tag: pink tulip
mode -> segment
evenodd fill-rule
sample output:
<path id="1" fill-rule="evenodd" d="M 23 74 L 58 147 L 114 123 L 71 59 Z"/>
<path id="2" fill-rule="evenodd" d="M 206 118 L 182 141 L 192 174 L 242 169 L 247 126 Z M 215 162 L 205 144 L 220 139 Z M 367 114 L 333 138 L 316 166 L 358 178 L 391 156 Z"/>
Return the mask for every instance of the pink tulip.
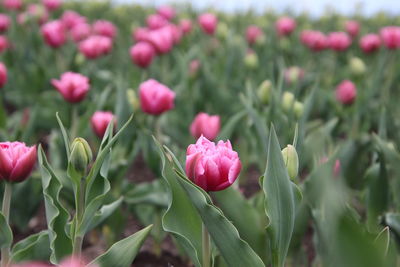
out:
<path id="1" fill-rule="evenodd" d="M 7 37 L 0 35 L 0 53 L 2 53 L 7 50 L 10 46 L 10 44 L 7 38 Z"/>
<path id="2" fill-rule="evenodd" d="M 0 180 L 4 180 L 8 182 L 19 182 L 23 181 L 28 178 L 36 162 L 36 146 L 28 147 L 24 143 L 18 142 L 0 142 Z"/>
<path id="3" fill-rule="evenodd" d="M 357 91 L 356 87 L 352 82 L 348 80 L 345 80 L 339 84 L 336 89 L 336 99 L 341 103 L 345 105 L 349 105 L 353 103 L 356 97 Z"/>
<path id="4" fill-rule="evenodd" d="M 7 69 L 5 65 L 1 62 L 0 63 L 0 88 L 4 87 L 5 83 L 6 85 L 8 75 L 7 74 Z"/>
<path id="5" fill-rule="evenodd" d="M 166 54 L 166 53 L 170 52 L 173 47 L 174 42 L 174 38 L 173 34 L 169 28 L 165 27 L 159 29 L 150 31 L 147 36 L 146 41 L 152 44 L 158 54 Z"/>
<path id="6" fill-rule="evenodd" d="M 186 173 L 189 179 L 206 191 L 219 191 L 228 187 L 234 183 L 238 176 L 241 170 L 241 162 L 237 152 L 233 150 L 230 142 L 228 139 L 226 142 L 220 141 L 216 144 L 202 136 L 197 140 L 196 144 L 192 144 L 188 146 L 186 156 Z"/>
<path id="7" fill-rule="evenodd" d="M 183 33 L 182 32 L 181 28 L 174 24 L 169 24 L 164 27 L 167 28 L 169 30 L 173 40 L 174 44 L 176 44 L 180 43 L 182 36 Z"/>
<path id="8" fill-rule="evenodd" d="M 90 25 L 87 23 L 80 23 L 76 25 L 70 30 L 70 34 L 72 38 L 75 42 L 79 42 L 89 37 L 92 31 L 91 25 Z"/>
<path id="9" fill-rule="evenodd" d="M 167 20 L 170 20 L 174 18 L 176 14 L 176 13 L 175 9 L 169 6 L 162 6 L 157 9 L 157 13 L 163 17 Z"/>
<path id="10" fill-rule="evenodd" d="M 107 128 L 111 121 L 113 121 L 114 117 L 115 117 L 112 112 L 106 111 L 96 111 L 91 118 L 91 125 L 94 132 L 99 138 L 103 138 Z M 116 122 L 114 119 L 114 126 L 116 126 Z"/>
<path id="11" fill-rule="evenodd" d="M 384 45 L 389 49 L 395 49 L 400 48 L 400 27 L 398 26 L 389 26 L 382 28 L 380 31 L 380 35 L 382 39 Z"/>
<path id="12" fill-rule="evenodd" d="M 216 29 L 218 23 L 218 19 L 217 18 L 214 14 L 208 13 L 204 13 L 198 17 L 198 22 L 201 28 L 205 33 L 209 35 L 213 35 Z"/>
<path id="13" fill-rule="evenodd" d="M 42 0 L 42 4 L 46 7 L 47 10 L 52 11 L 58 9 L 62 5 L 62 1 L 60 0 Z"/>
<path id="14" fill-rule="evenodd" d="M 351 44 L 351 39 L 347 33 L 343 32 L 331 32 L 328 36 L 329 47 L 333 50 L 338 51 L 343 51 L 347 49 Z"/>
<path id="15" fill-rule="evenodd" d="M 112 39 L 115 37 L 117 30 L 115 26 L 112 22 L 104 20 L 97 20 L 93 25 L 93 30 L 95 34 L 111 38 Z"/>
<path id="16" fill-rule="evenodd" d="M 360 28 L 360 26 L 358 22 L 353 20 L 348 20 L 350 21 L 346 21 L 345 26 L 346 31 L 350 36 L 354 38 L 355 37 L 358 35 Z"/>
<path id="17" fill-rule="evenodd" d="M 63 45 L 67 40 L 64 26 L 62 22 L 58 20 L 54 20 L 56 21 L 52 21 L 45 24 L 41 27 L 41 32 L 46 43 L 50 46 L 54 48 L 57 48 Z"/>
<path id="18" fill-rule="evenodd" d="M 284 76 L 286 83 L 290 84 L 295 83 L 302 80 L 304 78 L 305 72 L 304 70 L 297 66 L 292 66 L 284 70 Z"/>
<path id="19" fill-rule="evenodd" d="M 89 82 L 88 78 L 78 73 L 71 72 L 67 72 L 62 74 L 60 80 L 52 79 L 51 83 L 59 92 L 67 102 L 72 103 L 76 103 L 80 102 L 84 99 L 90 88 Z"/>
<path id="20" fill-rule="evenodd" d="M 141 41 L 147 41 L 148 35 L 149 31 L 150 32 L 148 28 L 143 27 L 139 27 L 135 29 L 133 33 L 133 39 L 138 42 Z"/>
<path id="21" fill-rule="evenodd" d="M 152 45 L 146 42 L 140 42 L 131 47 L 130 51 L 130 55 L 133 62 L 135 64 L 143 68 L 144 68 L 148 67 L 151 63 L 155 55 L 155 51 Z"/>
<path id="22" fill-rule="evenodd" d="M 182 19 L 179 23 L 181 29 L 184 35 L 185 35 L 191 32 L 192 28 L 192 21 L 188 19 Z"/>
<path id="23" fill-rule="evenodd" d="M 0 33 L 6 32 L 8 29 L 10 25 L 10 20 L 9 16 L 8 16 L 4 14 L 0 14 Z"/>
<path id="24" fill-rule="evenodd" d="M 295 29 L 296 28 L 296 24 L 295 20 L 289 17 L 282 17 L 278 19 L 275 25 L 276 30 L 279 36 L 287 36 L 291 34 Z"/>
<path id="25" fill-rule="evenodd" d="M 161 28 L 165 26 L 169 23 L 167 19 L 166 19 L 162 16 L 158 14 L 151 14 L 153 15 L 149 15 L 146 20 L 147 26 L 150 28 L 148 29 L 155 30 Z"/>
<path id="26" fill-rule="evenodd" d="M 85 261 L 76 257 L 72 256 L 65 259 L 60 263 L 59 267 L 99 267 L 96 265 L 91 265 L 93 264 L 87 265 Z"/>
<path id="27" fill-rule="evenodd" d="M 336 159 L 335 164 L 333 168 L 333 173 L 335 177 L 338 177 L 340 175 L 341 169 L 341 164 L 339 159 Z M 328 157 L 324 156 L 320 161 L 321 164 L 327 163 L 329 159 Z"/>
<path id="28" fill-rule="evenodd" d="M 364 53 L 370 53 L 374 52 L 380 48 L 381 44 L 381 40 L 378 34 L 367 34 L 361 38 L 359 44 Z"/>
<path id="29" fill-rule="evenodd" d="M 247 42 L 251 45 L 255 43 L 259 37 L 261 37 L 263 34 L 262 30 L 257 26 L 255 25 L 251 25 L 247 28 L 246 32 L 246 36 Z"/>
<path id="30" fill-rule="evenodd" d="M 75 11 L 68 10 L 64 12 L 61 19 L 66 29 L 69 30 L 73 28 L 75 26 L 82 23 L 86 23 L 86 18 L 75 12 Z"/>
<path id="31" fill-rule="evenodd" d="M 3 5 L 6 9 L 13 10 L 18 10 L 22 8 L 22 0 L 3 0 Z"/>
<path id="32" fill-rule="evenodd" d="M 206 138 L 210 140 L 214 140 L 218 135 L 220 130 L 220 118 L 217 114 L 212 116 L 206 113 L 201 113 L 197 114 L 195 118 L 190 126 L 190 132 L 193 137 L 197 139 L 198 138 L 203 135 Z"/>
<path id="33" fill-rule="evenodd" d="M 48 20 L 49 15 L 47 11 L 43 6 L 35 4 L 30 4 L 25 12 L 18 14 L 17 18 L 17 22 L 22 25 L 32 21 L 33 20 L 37 21 L 37 23 L 41 25 L 47 22 Z"/>
<path id="34" fill-rule="evenodd" d="M 300 37 L 301 42 L 311 50 L 317 52 L 326 49 L 329 45 L 329 43 L 327 37 L 322 32 L 309 30 L 305 30 L 301 32 Z"/>
<path id="35" fill-rule="evenodd" d="M 175 93 L 167 87 L 153 79 L 150 79 L 140 84 L 139 91 L 141 108 L 143 112 L 154 115 L 159 115 L 166 111 L 171 110 L 174 106 Z"/>
<path id="36" fill-rule="evenodd" d="M 112 40 L 108 37 L 97 35 L 93 35 L 84 40 L 79 43 L 79 50 L 86 58 L 91 59 L 95 59 L 101 56 L 103 56 L 109 53 L 112 49 Z"/>

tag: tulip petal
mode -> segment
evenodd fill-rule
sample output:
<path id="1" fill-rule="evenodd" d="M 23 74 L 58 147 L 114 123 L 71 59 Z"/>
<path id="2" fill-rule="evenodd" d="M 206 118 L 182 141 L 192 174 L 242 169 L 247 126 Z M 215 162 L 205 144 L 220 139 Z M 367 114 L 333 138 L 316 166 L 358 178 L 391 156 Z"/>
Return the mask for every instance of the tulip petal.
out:
<path id="1" fill-rule="evenodd" d="M 19 182 L 27 178 L 28 174 L 29 175 L 33 168 L 36 162 L 36 146 L 29 148 L 29 150 L 19 158 L 18 159 L 14 168 L 11 173 L 10 178 L 11 181 L 15 182 Z"/>

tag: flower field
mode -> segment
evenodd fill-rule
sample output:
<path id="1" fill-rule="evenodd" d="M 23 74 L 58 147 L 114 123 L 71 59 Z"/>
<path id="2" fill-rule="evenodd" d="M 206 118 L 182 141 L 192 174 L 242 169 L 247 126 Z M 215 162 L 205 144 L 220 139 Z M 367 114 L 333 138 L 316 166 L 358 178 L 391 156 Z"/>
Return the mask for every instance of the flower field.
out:
<path id="1" fill-rule="evenodd" d="M 0 7 L 0 247 L 0 267 L 91 267 L 170 266 L 223 267 L 294 266 L 371 267 L 400 266 L 400 106 L 398 102 L 400 95 L 400 17 L 381 13 L 368 17 L 356 14 L 350 17 L 331 12 L 318 17 L 270 11 L 231 14 L 212 10 L 195 10 L 189 5 L 146 7 L 132 3 L 116 4 L 106 1 L 2 0 Z"/>

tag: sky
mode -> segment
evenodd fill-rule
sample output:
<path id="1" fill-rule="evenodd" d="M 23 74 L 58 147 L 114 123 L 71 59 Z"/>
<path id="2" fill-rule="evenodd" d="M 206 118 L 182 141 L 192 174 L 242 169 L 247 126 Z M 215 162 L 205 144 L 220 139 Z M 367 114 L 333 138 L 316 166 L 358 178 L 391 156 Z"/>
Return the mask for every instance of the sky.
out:
<path id="1" fill-rule="evenodd" d="M 400 0 L 172 0 L 112 0 L 115 2 L 125 2 L 153 6 L 157 6 L 170 3 L 174 3 L 176 4 L 189 2 L 195 7 L 201 10 L 211 7 L 228 12 L 244 11 L 251 9 L 263 11 L 268 8 L 272 8 L 278 11 L 283 11 L 289 7 L 295 12 L 298 13 L 306 11 L 315 16 L 321 15 L 328 7 L 343 14 L 350 15 L 354 14 L 356 11 L 366 15 L 371 15 L 380 11 L 395 15 L 400 15 Z"/>

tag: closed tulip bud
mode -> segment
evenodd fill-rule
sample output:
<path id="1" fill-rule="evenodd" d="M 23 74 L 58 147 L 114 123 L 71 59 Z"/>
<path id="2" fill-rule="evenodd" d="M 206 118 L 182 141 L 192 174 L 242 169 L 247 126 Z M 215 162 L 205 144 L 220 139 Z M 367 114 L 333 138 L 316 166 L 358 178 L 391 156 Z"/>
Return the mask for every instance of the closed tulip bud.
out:
<path id="1" fill-rule="evenodd" d="M 292 109 L 295 102 L 295 97 L 293 93 L 287 91 L 283 93 L 282 100 L 282 107 L 285 112 L 290 112 Z"/>
<path id="2" fill-rule="evenodd" d="M 328 36 L 328 40 L 329 46 L 332 50 L 339 51 L 344 51 L 351 45 L 352 41 L 350 37 L 347 33 L 343 32 L 331 32 Z"/>
<path id="3" fill-rule="evenodd" d="M 300 101 L 295 101 L 293 108 L 294 113 L 296 117 L 296 118 L 300 118 L 303 115 L 304 107 L 303 103 L 299 102 Z"/>
<path id="4" fill-rule="evenodd" d="M 205 33 L 209 35 L 213 35 L 216 29 L 218 23 L 218 19 L 217 18 L 214 14 L 208 13 L 204 13 L 198 17 L 198 23 L 199 23 L 201 28 Z"/>
<path id="5" fill-rule="evenodd" d="M 278 19 L 275 25 L 276 30 L 279 36 L 285 36 L 289 35 L 294 31 L 296 27 L 296 23 L 295 20 L 289 17 L 282 17 Z"/>
<path id="6" fill-rule="evenodd" d="M 174 18 L 176 14 L 176 12 L 174 8 L 169 6 L 162 6 L 157 9 L 157 13 L 163 17 L 168 20 L 170 20 Z"/>
<path id="7" fill-rule="evenodd" d="M 355 75 L 361 75 L 365 73 L 366 69 L 366 67 L 364 63 L 361 59 L 357 57 L 354 57 L 350 59 L 350 68 L 351 72 Z"/>
<path id="8" fill-rule="evenodd" d="M 245 59 L 244 57 L 244 62 L 247 68 L 252 69 L 256 69 L 259 65 L 258 57 L 256 53 L 253 51 L 248 51 L 246 54 Z"/>
<path id="9" fill-rule="evenodd" d="M 74 171 L 81 176 L 81 178 L 86 174 L 88 167 L 88 166 L 91 162 L 93 158 L 92 152 L 90 147 L 88 143 L 85 139 L 81 138 L 75 138 L 71 146 L 70 162 L 69 162 Z"/>
<path id="10" fill-rule="evenodd" d="M 42 0 L 42 4 L 46 7 L 47 10 L 52 11 L 57 9 L 62 5 L 62 1 L 60 0 Z"/>
<path id="11" fill-rule="evenodd" d="M 360 29 L 360 25 L 357 21 L 351 20 L 350 21 L 346 21 L 345 26 L 346 31 L 350 36 L 354 38 L 354 37 L 358 35 Z"/>
<path id="12" fill-rule="evenodd" d="M 78 48 L 81 53 L 88 59 L 95 59 L 99 57 L 103 56 L 109 53 L 112 49 L 112 39 L 108 37 L 100 35 L 93 35 L 80 42 Z"/>
<path id="13" fill-rule="evenodd" d="M 104 135 L 110 122 L 113 121 L 114 125 L 114 130 L 116 126 L 116 120 L 113 118 L 115 117 L 113 113 L 108 111 L 96 111 L 91 118 L 91 125 L 94 132 L 99 138 L 103 138 Z"/>
<path id="14" fill-rule="evenodd" d="M 345 80 L 342 82 L 337 86 L 335 94 L 336 94 L 336 99 L 341 103 L 345 105 L 351 105 L 355 100 L 357 92 L 356 86 L 352 82 L 348 80 Z"/>
<path id="15" fill-rule="evenodd" d="M 3 0 L 2 2 L 4 7 L 9 10 L 17 10 L 21 9 L 23 4 L 22 0 Z"/>
<path id="16" fill-rule="evenodd" d="M 380 35 L 382 39 L 384 45 L 389 49 L 395 49 L 400 48 L 400 27 L 398 26 L 388 26 L 386 27 L 385 27 L 380 30 Z"/>
<path id="17" fill-rule="evenodd" d="M 226 39 L 228 35 L 229 31 L 229 29 L 227 24 L 223 22 L 219 22 L 221 23 L 218 23 L 217 30 L 217 36 L 222 39 Z"/>
<path id="18" fill-rule="evenodd" d="M 11 22 L 9 16 L 4 14 L 0 14 L 0 32 L 2 33 L 7 31 L 9 27 Z"/>
<path id="19" fill-rule="evenodd" d="M 79 66 L 85 63 L 86 59 L 84 55 L 80 53 L 77 53 L 75 57 L 75 64 Z"/>
<path id="20" fill-rule="evenodd" d="M 370 53 L 374 52 L 380 48 L 381 44 L 381 40 L 378 34 L 367 34 L 361 38 L 359 44 L 364 53 Z"/>
<path id="21" fill-rule="evenodd" d="M 140 103 L 136 93 L 133 89 L 128 89 L 127 92 L 127 97 L 128 101 L 130 104 L 133 110 L 134 111 L 135 111 L 139 110 L 140 106 Z"/>
<path id="22" fill-rule="evenodd" d="M 112 39 L 114 38 L 117 32 L 117 28 L 116 27 L 112 22 L 104 20 L 98 20 L 93 23 L 93 31 L 95 34 L 111 38 Z"/>
<path id="23" fill-rule="evenodd" d="M 182 19 L 179 24 L 180 27 L 184 35 L 185 35 L 191 32 L 192 28 L 192 21 L 188 19 Z"/>
<path id="24" fill-rule="evenodd" d="M 286 83 L 290 84 L 294 84 L 300 81 L 304 78 L 305 72 L 304 70 L 297 66 L 293 66 L 288 68 L 284 71 L 284 76 Z"/>
<path id="25" fill-rule="evenodd" d="M 203 135 L 205 137 L 210 140 L 214 140 L 218 135 L 220 130 L 220 116 L 216 115 L 210 115 L 206 113 L 200 112 L 202 113 L 197 114 L 190 126 L 190 131 L 191 135 L 197 139 L 198 138 Z"/>
<path id="26" fill-rule="evenodd" d="M 2 63 L 0 61 L 0 88 L 4 87 L 5 83 L 6 85 L 7 79 L 7 70 L 6 66 Z"/>
<path id="27" fill-rule="evenodd" d="M 60 80 L 52 79 L 51 84 L 56 88 L 66 101 L 72 103 L 76 103 L 80 102 L 84 99 L 88 92 L 90 88 L 89 79 L 81 74 L 72 72 L 67 72 L 62 74 Z"/>
<path id="28" fill-rule="evenodd" d="M 56 21 L 52 21 L 45 24 L 41 27 L 41 32 L 46 44 L 54 48 L 57 48 L 61 46 L 67 41 L 67 37 L 65 31 L 64 26 L 62 22 L 58 20 L 54 20 Z"/>
<path id="29" fill-rule="evenodd" d="M 297 152 L 294 146 L 290 145 L 286 145 L 288 146 L 282 150 L 282 154 L 290 179 L 294 180 L 297 176 L 298 175 L 299 161 Z"/>
<path id="30" fill-rule="evenodd" d="M 165 112 L 174 108 L 175 91 L 174 92 L 166 86 L 153 79 L 150 79 L 140 84 L 139 88 L 140 102 L 142 111 L 149 114 L 155 115 L 159 115 Z"/>
<path id="31" fill-rule="evenodd" d="M 272 83 L 268 80 L 266 80 L 262 82 L 258 88 L 257 93 L 259 100 L 260 98 L 261 103 L 265 104 L 269 103 L 271 94 L 272 87 Z"/>
<path id="32" fill-rule="evenodd" d="M 138 43 L 131 47 L 130 50 L 130 54 L 132 62 L 142 68 L 146 68 L 151 64 L 156 53 L 155 50 L 152 45 L 146 42 L 138 42 Z"/>

